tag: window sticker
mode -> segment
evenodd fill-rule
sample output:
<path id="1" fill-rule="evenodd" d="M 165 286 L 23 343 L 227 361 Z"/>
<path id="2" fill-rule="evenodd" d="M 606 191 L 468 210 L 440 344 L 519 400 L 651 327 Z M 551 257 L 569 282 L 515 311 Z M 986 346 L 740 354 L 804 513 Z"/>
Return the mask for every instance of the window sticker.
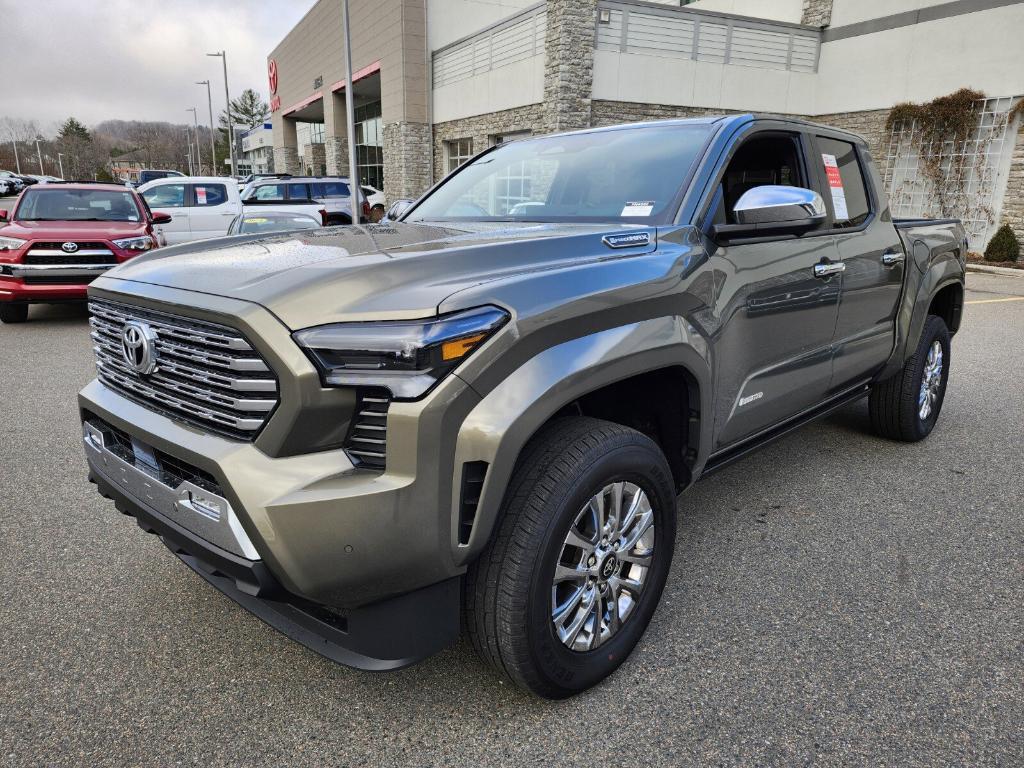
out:
<path id="1" fill-rule="evenodd" d="M 621 213 L 622 217 L 631 216 L 650 216 L 656 201 L 635 201 L 626 203 Z"/>
<path id="2" fill-rule="evenodd" d="M 836 220 L 848 221 L 849 217 L 844 188 L 840 172 L 835 155 L 822 153 L 822 157 L 831 194 Z"/>
<path id="3" fill-rule="evenodd" d="M 207 192 L 205 187 L 196 187 L 197 205 L 207 205 Z"/>

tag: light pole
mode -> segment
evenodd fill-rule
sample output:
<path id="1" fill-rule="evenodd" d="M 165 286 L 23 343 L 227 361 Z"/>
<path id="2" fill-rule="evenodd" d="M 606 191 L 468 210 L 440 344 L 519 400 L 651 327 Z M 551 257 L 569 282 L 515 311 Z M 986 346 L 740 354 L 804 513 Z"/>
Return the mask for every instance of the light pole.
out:
<path id="1" fill-rule="evenodd" d="M 185 125 L 187 148 L 187 163 L 189 176 L 194 176 L 193 167 L 193 161 L 192 142 L 189 127 Z"/>
<path id="2" fill-rule="evenodd" d="M 200 146 L 198 128 L 197 115 L 197 111 L 195 107 L 185 109 L 192 112 L 194 120 L 194 132 L 196 156 L 196 165 L 197 175 L 202 175 L 202 170 Z"/>
<path id="3" fill-rule="evenodd" d="M 351 223 L 356 226 L 360 221 L 360 192 L 355 139 L 354 120 L 354 106 L 352 72 L 351 41 L 349 19 L 349 7 L 348 0 L 343 0 L 342 10 L 345 53 L 346 82 L 345 87 L 346 119 L 348 138 L 348 147 L 350 176 L 349 183 L 350 189 Z"/>
<path id="4" fill-rule="evenodd" d="M 211 89 L 209 80 L 203 81 L 196 81 L 196 84 L 205 85 L 207 90 L 210 126 L 210 141 L 211 163 L 211 175 L 219 175 L 216 164 L 214 133 L 215 129 L 213 118 Z"/>
<path id="5" fill-rule="evenodd" d="M 231 171 L 232 176 L 237 176 L 237 164 L 235 155 L 234 132 L 233 118 L 232 118 L 227 74 L 226 51 L 223 50 L 218 53 L 210 53 L 206 56 L 218 57 L 222 58 L 225 88 L 226 108 L 226 114 L 228 126 L 228 137 Z"/>
<path id="6" fill-rule="evenodd" d="M 63 153 L 58 152 L 58 160 L 60 172 L 60 175 L 62 179 L 64 178 L 64 174 L 62 162 L 62 155 Z"/>
<path id="7" fill-rule="evenodd" d="M 35 140 L 37 151 L 37 156 L 40 168 L 40 175 L 45 175 L 42 158 L 41 152 L 40 143 L 42 137 L 37 136 Z"/>
<path id="8" fill-rule="evenodd" d="M 12 130 L 10 133 L 12 146 L 14 151 L 14 155 L 16 163 L 16 171 L 19 175 L 21 174 L 20 161 L 18 154 L 16 138 Z"/>

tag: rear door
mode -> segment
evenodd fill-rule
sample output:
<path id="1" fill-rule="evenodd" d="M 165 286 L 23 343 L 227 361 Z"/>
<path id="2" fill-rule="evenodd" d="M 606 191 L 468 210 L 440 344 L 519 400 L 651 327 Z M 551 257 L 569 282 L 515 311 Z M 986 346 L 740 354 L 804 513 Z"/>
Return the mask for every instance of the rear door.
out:
<path id="1" fill-rule="evenodd" d="M 162 235 L 167 245 L 190 241 L 192 238 L 190 220 L 190 209 L 188 205 L 188 185 L 183 183 L 160 183 L 148 189 L 141 193 L 151 211 L 165 213 L 171 216 L 171 223 L 156 226 Z"/>
<path id="2" fill-rule="evenodd" d="M 838 256 L 844 266 L 834 345 L 833 378 L 830 389 L 839 392 L 868 379 L 884 366 L 892 351 L 895 340 L 895 318 L 904 282 L 905 254 L 897 232 L 878 197 L 879 181 L 865 146 L 850 141 L 841 134 L 818 133 L 814 137 L 815 151 L 813 161 L 818 172 L 830 218 L 830 231 L 835 239 Z"/>
<path id="3" fill-rule="evenodd" d="M 224 236 L 227 232 L 232 221 L 241 211 L 241 203 L 230 195 L 226 185 L 222 183 L 193 183 L 189 185 L 190 220 L 192 239 L 203 239 Z"/>
<path id="4" fill-rule="evenodd" d="M 717 381 L 715 450 L 727 449 L 824 401 L 831 380 L 832 348 L 841 284 L 839 275 L 815 276 L 815 265 L 836 260 L 834 236 L 823 226 L 796 238 L 787 235 L 712 246 L 710 264 L 714 278 L 713 337 Z M 778 123 L 779 130 L 756 130 L 730 150 L 731 155 L 717 183 L 708 223 L 733 223 L 730 212 L 745 191 L 764 184 L 779 184 L 818 189 L 817 177 L 809 163 L 810 135 L 788 123 Z"/>

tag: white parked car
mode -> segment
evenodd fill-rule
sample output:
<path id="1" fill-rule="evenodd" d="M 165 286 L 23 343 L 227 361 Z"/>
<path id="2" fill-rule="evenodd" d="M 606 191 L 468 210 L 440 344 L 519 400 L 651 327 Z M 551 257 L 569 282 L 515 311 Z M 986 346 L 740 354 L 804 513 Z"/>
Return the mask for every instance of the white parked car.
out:
<path id="1" fill-rule="evenodd" d="M 152 211 L 166 213 L 172 216 L 172 222 L 160 227 L 162 236 L 168 245 L 196 240 L 226 236 L 233 221 L 242 213 L 278 211 L 282 212 L 309 215 L 325 222 L 326 213 L 323 204 L 293 201 L 254 201 L 243 204 L 235 179 L 226 177 L 170 177 L 154 180 L 137 188 Z"/>
<path id="2" fill-rule="evenodd" d="M 378 222 L 384 217 L 386 210 L 386 198 L 383 192 L 371 186 L 365 184 L 361 186 L 363 192 L 367 199 L 370 209 L 369 220 L 375 223 Z"/>

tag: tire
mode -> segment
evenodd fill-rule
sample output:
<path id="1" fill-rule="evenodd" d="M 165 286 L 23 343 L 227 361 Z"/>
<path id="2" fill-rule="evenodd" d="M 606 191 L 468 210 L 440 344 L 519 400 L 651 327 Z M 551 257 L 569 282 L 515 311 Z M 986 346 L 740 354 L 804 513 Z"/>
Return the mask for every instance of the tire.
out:
<path id="1" fill-rule="evenodd" d="M 372 207 L 370 212 L 369 221 L 372 223 L 379 223 L 386 213 L 383 205 L 377 204 Z"/>
<path id="2" fill-rule="evenodd" d="M 900 372 L 872 388 L 869 399 L 869 410 L 872 428 L 875 433 L 885 438 L 907 442 L 917 442 L 927 437 L 934 427 L 940 413 L 946 389 L 951 358 L 950 334 L 944 320 L 931 314 L 926 321 L 914 355 L 906 361 Z M 930 377 L 932 398 L 925 415 L 923 385 L 926 375 Z M 940 352 L 939 372 L 928 374 L 929 369 L 934 371 L 935 352 Z"/>
<path id="3" fill-rule="evenodd" d="M 534 437 L 524 450 L 507 489 L 497 527 L 490 543 L 469 570 L 465 582 L 465 621 L 469 638 L 483 661 L 523 688 L 547 699 L 565 698 L 591 687 L 613 672 L 628 657 L 648 625 L 661 596 L 671 563 L 676 530 L 674 485 L 667 460 L 654 442 L 633 429 L 593 418 L 577 417 L 555 420 Z M 650 514 L 638 511 L 622 532 L 622 542 L 634 537 L 635 546 L 612 550 L 601 544 L 599 533 L 593 536 L 599 546 L 589 567 L 587 551 L 568 542 L 570 526 L 578 536 L 594 522 L 587 503 L 609 487 L 625 491 L 624 508 L 642 491 L 649 503 Z M 555 567 L 580 557 L 581 561 L 573 579 L 554 585 Z M 561 639 L 555 627 L 553 611 L 557 604 L 565 618 L 561 625 L 570 641 Z M 612 604 L 623 611 L 618 628 L 612 632 Z M 596 574 L 590 588 L 575 576 L 581 573 Z M 593 632 L 595 609 L 602 611 L 602 623 Z M 634 594 L 627 585 L 627 577 L 643 587 Z M 626 558 L 646 560 L 647 566 L 625 562 Z M 654 522 L 638 540 L 636 536 L 649 520 Z M 618 588 L 619 600 L 606 599 Z M 566 593 L 582 597 L 574 602 Z"/>
<path id="4" fill-rule="evenodd" d="M 28 304 L 17 304 L 5 303 L 0 305 L 0 322 L 8 324 L 22 323 L 26 321 L 28 316 Z"/>

